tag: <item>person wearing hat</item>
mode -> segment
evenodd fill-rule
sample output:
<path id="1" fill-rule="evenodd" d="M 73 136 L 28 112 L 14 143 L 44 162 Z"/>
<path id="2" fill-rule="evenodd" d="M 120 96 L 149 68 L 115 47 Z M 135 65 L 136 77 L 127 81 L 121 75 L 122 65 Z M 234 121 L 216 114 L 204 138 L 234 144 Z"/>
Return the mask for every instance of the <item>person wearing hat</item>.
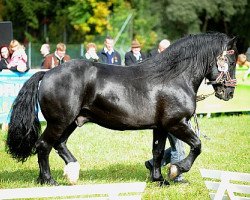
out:
<path id="1" fill-rule="evenodd" d="M 127 52 L 125 55 L 125 65 L 127 66 L 135 64 L 140 62 L 145 59 L 146 59 L 146 54 L 142 53 L 141 51 L 141 47 L 140 43 L 136 40 L 133 40 L 131 44 L 131 51 Z"/>

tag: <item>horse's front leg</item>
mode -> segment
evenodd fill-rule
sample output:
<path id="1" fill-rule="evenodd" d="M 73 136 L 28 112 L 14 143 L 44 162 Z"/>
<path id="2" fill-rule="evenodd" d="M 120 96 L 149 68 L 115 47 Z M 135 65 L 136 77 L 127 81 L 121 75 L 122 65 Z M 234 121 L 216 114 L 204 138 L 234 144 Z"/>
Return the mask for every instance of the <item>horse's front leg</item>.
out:
<path id="1" fill-rule="evenodd" d="M 191 168 L 195 160 L 201 152 L 201 142 L 197 135 L 196 135 L 192 129 L 188 124 L 186 120 L 183 120 L 183 121 L 174 126 L 170 128 L 170 131 L 172 135 L 186 143 L 190 146 L 190 151 L 188 156 L 184 159 L 178 162 L 173 164 L 170 166 L 169 177 L 172 181 L 173 180 L 182 173 L 184 172 L 188 172 Z"/>
<path id="2" fill-rule="evenodd" d="M 163 133 L 165 132 L 159 129 L 154 129 L 153 132 L 153 147 L 152 151 L 153 157 L 153 168 L 151 176 L 151 180 L 154 181 L 164 181 L 161 171 L 161 162 L 163 157 L 166 141 L 166 139 L 167 133 Z"/>

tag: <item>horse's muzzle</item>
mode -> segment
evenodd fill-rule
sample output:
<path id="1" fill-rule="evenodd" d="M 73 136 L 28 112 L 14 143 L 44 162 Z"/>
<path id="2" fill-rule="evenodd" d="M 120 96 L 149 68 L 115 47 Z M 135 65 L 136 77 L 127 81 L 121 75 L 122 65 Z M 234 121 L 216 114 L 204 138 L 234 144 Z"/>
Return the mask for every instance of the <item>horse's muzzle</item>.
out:
<path id="1" fill-rule="evenodd" d="M 230 87 L 218 87 L 215 93 L 215 95 L 216 97 L 225 101 L 227 101 L 233 98 L 234 92 L 234 88 Z"/>

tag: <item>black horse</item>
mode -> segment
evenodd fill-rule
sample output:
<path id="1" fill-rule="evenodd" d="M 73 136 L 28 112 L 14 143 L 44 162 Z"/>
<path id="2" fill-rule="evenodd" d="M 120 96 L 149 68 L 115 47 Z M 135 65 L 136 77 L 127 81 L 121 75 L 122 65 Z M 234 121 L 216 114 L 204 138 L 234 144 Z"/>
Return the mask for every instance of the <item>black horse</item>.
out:
<path id="1" fill-rule="evenodd" d="M 24 162 L 30 156 L 37 153 L 40 171 L 38 181 L 42 184 L 57 184 L 50 174 L 49 155 L 53 147 L 65 162 L 67 167 L 65 172 L 69 177 L 71 169 L 77 173 L 70 181 L 75 184 L 79 174 L 79 165 L 76 159 L 67 148 L 66 143 L 68 138 L 77 127 L 89 122 L 93 122 L 110 129 L 123 130 L 153 129 L 153 155 L 154 165 L 151 177 L 152 181 L 164 181 L 161 172 L 161 163 L 166 141 L 166 137 L 169 132 L 190 146 L 190 153 L 185 159 L 171 166 L 170 171 L 170 178 L 174 179 L 179 174 L 189 171 L 193 163 L 201 151 L 201 142 L 186 122 L 195 114 L 197 91 L 203 79 L 207 78 L 214 87 L 216 97 L 227 101 L 233 97 L 236 82 L 235 77 L 235 69 L 237 53 L 235 38 L 231 38 L 221 33 L 207 33 L 187 36 L 175 42 L 166 50 L 152 59 L 148 59 L 141 63 L 130 67 L 115 66 L 82 60 L 72 60 L 46 72 L 42 71 L 35 74 L 24 84 L 13 104 L 7 139 L 7 150 L 16 160 Z M 47 126 L 44 132 L 40 136 L 40 125 L 37 115 L 38 103 L 47 122 Z M 76 169 L 71 168 L 76 165 Z"/>

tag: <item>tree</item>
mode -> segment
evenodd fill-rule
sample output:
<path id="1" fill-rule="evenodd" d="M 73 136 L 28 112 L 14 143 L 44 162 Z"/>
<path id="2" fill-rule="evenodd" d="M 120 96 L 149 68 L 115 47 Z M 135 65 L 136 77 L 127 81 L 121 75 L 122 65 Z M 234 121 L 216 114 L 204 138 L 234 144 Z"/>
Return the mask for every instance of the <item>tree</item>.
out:
<path id="1" fill-rule="evenodd" d="M 93 41 L 95 35 L 99 35 L 104 33 L 106 29 L 107 30 L 111 29 L 111 26 L 108 20 L 108 16 L 110 15 L 112 6 L 114 1 L 113 0 L 105 2 L 104 1 L 92 0 L 81 0 L 83 1 L 74 0 L 74 4 L 68 8 L 69 12 L 69 16 L 70 22 L 73 26 L 82 36 L 82 41 Z"/>
<path id="2" fill-rule="evenodd" d="M 230 28 L 230 22 L 234 16 L 236 16 L 244 12 L 247 4 L 247 0 L 240 0 L 236 1 L 232 0 L 206 0 L 202 1 L 196 0 L 188 0 L 184 1 L 180 0 L 167 0 L 162 11 L 164 17 L 162 21 L 163 26 L 170 27 L 165 31 L 174 39 L 178 38 L 186 34 L 200 32 L 213 31 L 217 31 L 224 32 L 229 34 L 233 31 Z"/>
<path id="3" fill-rule="evenodd" d="M 15 38 L 22 41 L 26 38 L 30 40 L 36 39 L 32 35 L 36 36 L 35 34 L 37 31 L 39 27 L 39 21 L 38 16 L 39 12 L 45 8 L 46 4 L 43 2 L 36 0 L 32 1 L 26 0 L 19 1 L 13 0 L 3 0 L 3 4 L 2 5 L 5 12 L 3 17 L 2 18 L 7 21 L 12 21 L 13 26 L 13 30 Z"/>

